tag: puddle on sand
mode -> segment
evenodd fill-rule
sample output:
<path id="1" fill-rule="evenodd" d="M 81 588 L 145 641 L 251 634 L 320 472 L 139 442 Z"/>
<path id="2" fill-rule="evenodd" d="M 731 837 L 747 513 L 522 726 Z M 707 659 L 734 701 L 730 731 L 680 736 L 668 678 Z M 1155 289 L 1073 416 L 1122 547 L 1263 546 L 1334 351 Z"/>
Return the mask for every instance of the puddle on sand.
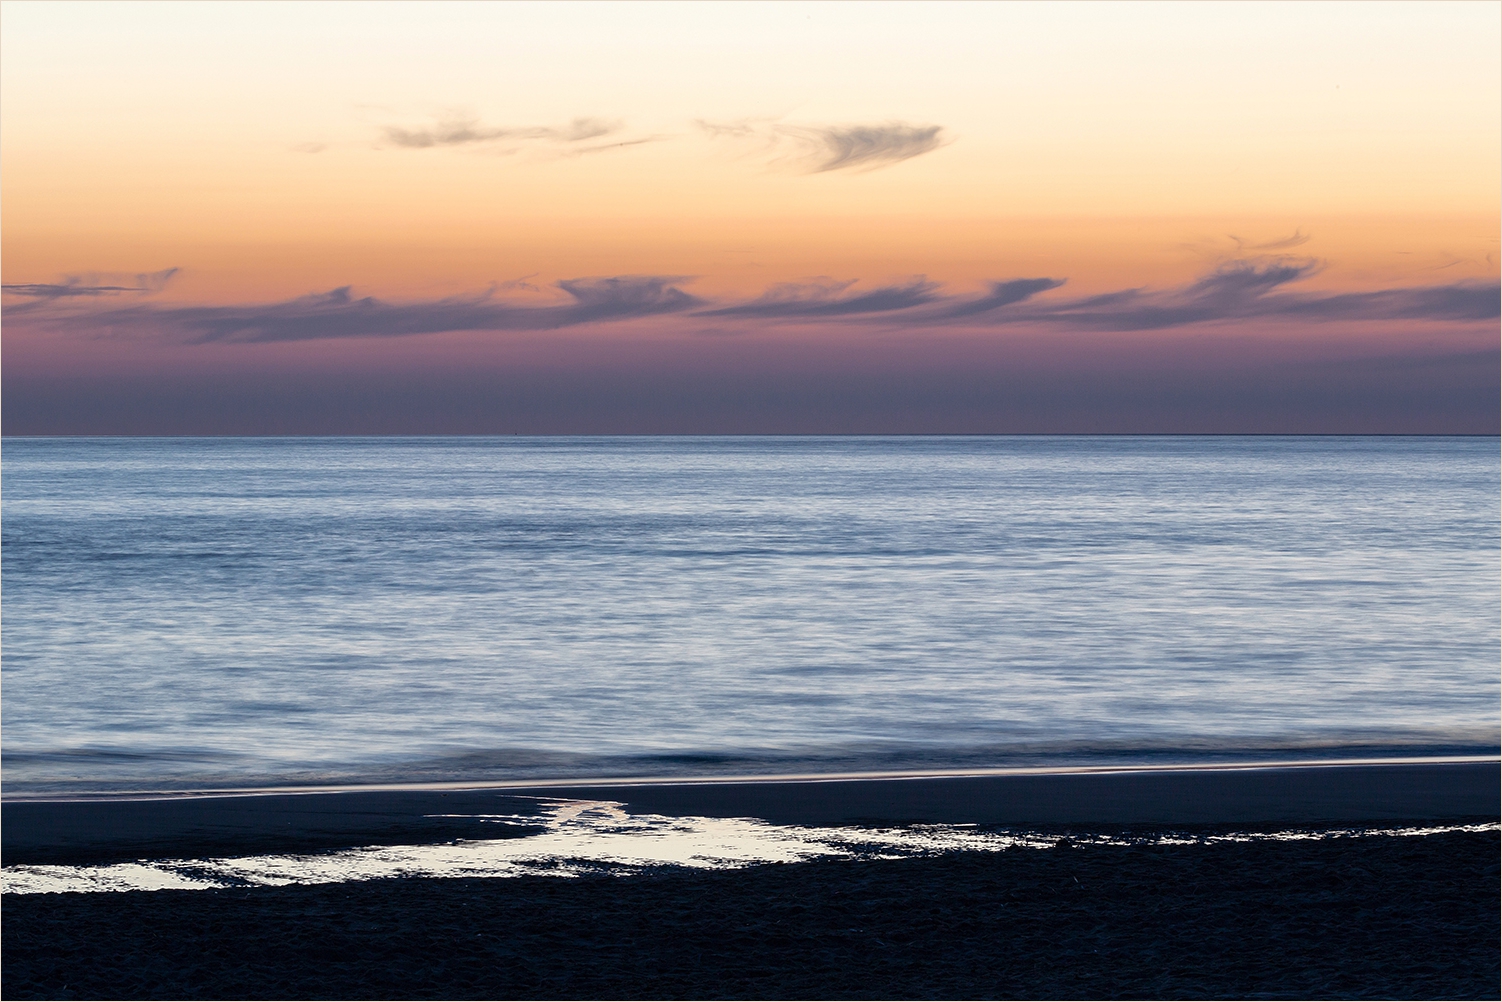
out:
<path id="1" fill-rule="evenodd" d="M 630 873 L 643 868 L 669 866 L 708 869 L 726 869 L 766 863 L 799 862 L 822 857 L 898 858 L 954 851 L 991 851 L 1053 848 L 1060 836 L 1038 832 L 978 830 L 974 825 L 926 825 L 879 829 L 784 826 L 757 820 L 627 814 L 617 802 L 545 800 L 544 831 L 527 837 L 420 845 L 370 847 L 315 854 L 246 856 L 199 860 L 160 860 L 98 866 L 12 866 L 0 870 L 0 892 L 16 894 L 135 891 L 319 884 L 401 877 L 428 878 L 546 876 L 571 877 L 593 872 Z M 1371 836 L 1420 836 L 1450 832 L 1498 830 L 1494 823 L 1461 826 L 1236 832 L 1205 835 L 1159 834 L 1140 836 L 1070 835 L 1075 845 L 1191 844 L 1220 842 L 1282 841 Z M 485 820 L 539 822 L 535 816 L 488 815 Z"/>

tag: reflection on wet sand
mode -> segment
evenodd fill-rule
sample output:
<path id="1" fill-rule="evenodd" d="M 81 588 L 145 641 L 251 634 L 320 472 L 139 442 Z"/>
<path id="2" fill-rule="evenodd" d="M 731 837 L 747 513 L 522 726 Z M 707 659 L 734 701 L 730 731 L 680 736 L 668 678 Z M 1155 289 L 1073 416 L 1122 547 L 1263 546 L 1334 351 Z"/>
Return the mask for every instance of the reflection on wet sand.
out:
<path id="1" fill-rule="evenodd" d="M 0 875 L 0 890 L 10 894 L 208 889 L 225 887 L 307 885 L 394 878 L 462 878 L 543 875 L 570 877 L 603 871 L 629 873 L 651 867 L 725 869 L 772 863 L 795 863 L 823 857 L 883 859 L 944 853 L 1052 848 L 1061 836 L 1040 831 L 990 830 L 974 825 L 916 825 L 880 828 L 777 825 L 751 818 L 674 817 L 628 813 L 618 801 L 542 800 L 542 815 L 464 815 L 480 822 L 543 824 L 543 832 L 523 838 L 457 840 L 436 844 L 367 847 L 324 853 L 142 861 L 101 866 L 7 866 Z M 1074 844 L 1120 845 L 1313 840 L 1378 836 L 1413 836 L 1498 830 L 1498 823 L 1375 828 L 1366 827 L 1201 833 L 1071 834 Z"/>

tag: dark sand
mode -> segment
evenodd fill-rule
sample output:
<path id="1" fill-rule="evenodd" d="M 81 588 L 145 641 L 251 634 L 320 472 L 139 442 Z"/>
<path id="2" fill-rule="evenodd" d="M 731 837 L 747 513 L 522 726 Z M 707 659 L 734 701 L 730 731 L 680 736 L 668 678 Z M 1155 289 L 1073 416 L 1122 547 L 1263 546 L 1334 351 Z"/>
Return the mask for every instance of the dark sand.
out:
<path id="1" fill-rule="evenodd" d="M 1499 994 L 1499 845 L 1496 831 L 1276 842 L 1060 846 L 891 860 L 839 859 L 711 872 L 667 868 L 632 875 L 376 881 L 305 887 L 5 896 L 0 989 L 7 998 L 1080 998 L 1261 997 L 1497 998 Z M 575 787 L 524 794 L 620 800 L 637 812 L 748 816 L 803 823 L 941 821 L 1025 826 L 1059 833 L 1235 830 L 1497 820 L 1499 769 L 1494 764 L 1014 777 L 838 783 Z M 534 804 L 515 791 L 416 791 L 70 804 L 5 804 L 5 861 L 100 862 L 117 858 L 248 851 L 475 837 L 462 820 L 423 818 L 429 813 L 511 813 Z"/>
<path id="2" fill-rule="evenodd" d="M 300 852 L 364 845 L 424 844 L 460 838 L 491 838 L 532 833 L 536 828 L 433 815 L 532 814 L 538 810 L 538 797 L 622 801 L 630 812 L 676 816 L 755 817 L 781 824 L 825 825 L 915 823 L 972 823 L 1026 827 L 1216 824 L 1340 825 L 1399 819 L 1497 818 L 1502 808 L 1502 769 L 1492 763 L 1332 766 L 970 776 L 935 778 L 789 782 L 696 782 L 584 785 L 456 791 L 414 789 L 143 800 L 116 798 L 82 801 L 5 802 L 0 808 L 0 858 L 6 866 L 27 863 L 95 864 L 142 858 L 177 858 L 269 852 Z"/>
<path id="3" fill-rule="evenodd" d="M 3 991 L 10 998 L 1498 998 L 1498 837 L 1490 833 L 1145 847 L 1077 846 L 880 861 L 827 860 L 726 872 L 667 870 L 634 876 L 396 881 L 246 890 L 9 896 L 4 904 Z"/>

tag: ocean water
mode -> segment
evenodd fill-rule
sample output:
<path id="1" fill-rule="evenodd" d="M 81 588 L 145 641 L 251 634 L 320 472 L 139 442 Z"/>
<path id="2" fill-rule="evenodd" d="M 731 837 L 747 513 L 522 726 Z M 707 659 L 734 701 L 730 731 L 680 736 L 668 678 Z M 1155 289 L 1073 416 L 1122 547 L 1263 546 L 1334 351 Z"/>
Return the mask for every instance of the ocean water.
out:
<path id="1" fill-rule="evenodd" d="M 778 773 L 1496 753 L 1499 742 L 1499 446 L 1496 438 L 879 438 L 5 439 L 3 446 L 3 626 L 0 649 L 5 793 L 204 789 L 275 785 Z"/>

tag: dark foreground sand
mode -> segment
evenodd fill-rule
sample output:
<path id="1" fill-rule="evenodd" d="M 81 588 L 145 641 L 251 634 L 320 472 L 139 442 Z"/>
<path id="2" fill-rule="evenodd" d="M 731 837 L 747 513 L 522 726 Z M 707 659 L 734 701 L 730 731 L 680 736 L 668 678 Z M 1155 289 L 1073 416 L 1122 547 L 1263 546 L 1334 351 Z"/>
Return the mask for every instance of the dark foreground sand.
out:
<path id="1" fill-rule="evenodd" d="M 4 904 L 3 989 L 5 998 L 1359 998 L 1497 998 L 1499 980 L 1498 837 L 1490 832 L 1296 842 L 1223 843 L 1151 847 L 1067 846 L 886 861 L 819 861 L 725 872 L 661 871 L 635 876 L 397 881 L 282 888 L 8 897 Z"/>
<path id="2" fill-rule="evenodd" d="M 1497 832 L 1129 846 L 1071 844 L 1067 834 L 1238 831 L 1349 825 L 1497 821 L 1498 765 L 1468 766 L 1412 766 L 852 783 L 570 788 L 539 793 L 621 799 L 640 812 L 769 817 L 781 822 L 938 821 L 1022 825 L 1059 834 L 1057 847 L 884 860 L 837 859 L 713 872 L 673 869 L 567 878 L 389 880 L 304 887 L 5 896 L 0 991 L 9 998 L 1074 998 L 1264 997 L 1491 998 L 1499 997 L 1499 848 Z M 303 797 L 4 805 L 5 862 L 102 862 L 137 856 L 183 855 L 182 849 L 254 851 L 474 837 L 426 814 L 528 806 L 516 791 L 382 792 Z"/>

